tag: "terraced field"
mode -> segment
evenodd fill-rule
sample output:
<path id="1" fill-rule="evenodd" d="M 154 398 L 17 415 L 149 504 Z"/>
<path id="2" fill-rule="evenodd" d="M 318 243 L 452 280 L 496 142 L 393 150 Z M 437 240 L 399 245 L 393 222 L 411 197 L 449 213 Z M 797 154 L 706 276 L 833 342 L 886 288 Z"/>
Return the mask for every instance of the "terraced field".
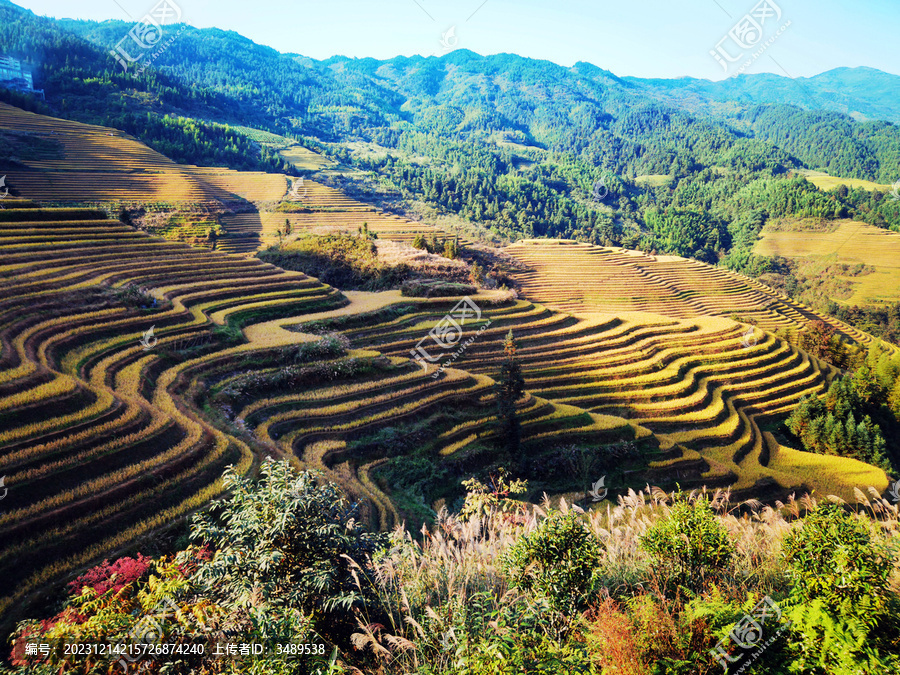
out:
<path id="1" fill-rule="evenodd" d="M 836 319 L 817 314 L 805 305 L 795 302 L 757 281 L 711 265 L 674 256 L 655 256 L 625 249 L 606 248 L 564 240 L 523 240 L 503 250 L 518 260 L 525 268 L 513 275 L 527 297 L 563 311 L 582 315 L 597 312 L 644 312 L 678 318 L 690 318 L 704 316 L 736 316 L 765 330 L 787 329 L 795 332 L 806 330 L 812 320 L 823 320 L 834 326 L 837 331 L 860 343 L 870 344 L 872 337 Z"/>
<path id="2" fill-rule="evenodd" d="M 256 455 L 246 441 L 225 433 L 190 404 L 192 386 L 224 363 L 229 368 L 283 361 L 282 349 L 243 344 L 238 329 L 248 323 L 318 312 L 347 302 L 339 292 L 299 273 L 287 272 L 261 262 L 202 250 L 152 237 L 105 217 L 105 213 L 81 209 L 42 209 L 25 200 L 5 199 L 0 214 L 0 341 L 0 471 L 9 489 L 0 518 L 2 590 L 0 609 L 4 614 L 42 584 L 118 548 L 201 505 L 217 494 L 220 472 L 229 462 L 249 471 Z"/>
<path id="3" fill-rule="evenodd" d="M 560 407 L 584 423 L 570 426 L 554 422 L 545 440 L 555 445 L 569 436 L 577 439 L 597 421 L 621 434 L 626 419 L 638 433 L 653 432 L 666 456 L 651 464 L 650 476 L 663 481 L 678 477 L 682 484 L 732 485 L 741 494 L 759 493 L 761 487 L 776 481 L 782 488 L 819 487 L 815 471 L 790 469 L 769 461 L 775 446 L 760 432 L 759 423 L 790 410 L 805 393 L 822 393 L 837 371 L 768 333 L 757 331 L 752 347 L 744 337 L 746 327 L 725 318 L 676 319 L 632 313 L 619 313 L 581 318 L 553 311 L 522 299 L 512 304 L 484 309 L 482 319 L 492 323 L 452 366 L 476 375 L 490 375 L 499 369 L 504 335 L 512 328 L 519 343 L 519 353 L 529 393 L 546 406 L 534 424 L 561 417 Z M 399 358 L 407 355 L 449 307 L 436 304 L 427 311 L 420 305 L 398 318 L 375 326 L 343 320 L 337 323 L 357 347 Z M 483 421 L 447 437 L 438 436 L 437 445 L 443 455 L 465 454 L 467 445 L 491 436 Z M 842 494 L 852 494 L 851 484 L 828 487 Z M 868 477 L 886 485 L 882 472 L 870 470 Z"/>
<path id="4" fill-rule="evenodd" d="M 281 175 L 179 165 L 120 131 L 37 115 L 0 102 L 0 130 L 16 134 L 27 134 L 39 144 L 33 152 L 17 159 L 19 165 L 6 171 L 8 184 L 18 197 L 40 199 L 44 203 L 71 203 L 102 202 L 141 203 L 218 202 L 280 200 L 287 190 L 287 179 Z"/>
<path id="5" fill-rule="evenodd" d="M 44 208 L 26 199 L 6 198 L 0 211 L 0 469 L 8 490 L 0 520 L 0 613 L 10 622 L 34 598 L 60 580 L 104 557 L 109 557 L 203 505 L 220 492 L 219 477 L 228 463 L 250 472 L 261 455 L 299 452 L 299 459 L 347 485 L 353 495 L 372 498 L 372 519 L 386 524 L 390 502 L 368 478 L 369 466 L 327 449 L 351 442 L 356 434 L 455 405 L 475 422 L 491 414 L 488 377 L 450 369 L 436 380 L 417 373 L 407 359 L 387 359 L 375 351 L 357 350 L 319 353 L 320 338 L 283 330 L 279 323 L 343 316 L 383 305 L 348 298 L 304 274 L 285 271 L 259 261 L 193 247 L 152 236 L 108 218 L 104 211 L 79 208 Z M 291 410 L 300 410 L 305 429 L 289 429 Z M 285 377 L 296 377 L 293 397 L 284 395 Z M 396 291 L 383 298 L 389 304 L 402 300 Z M 548 405 L 530 400 L 525 405 L 536 410 Z M 266 416 L 272 405 L 284 419 Z M 311 357 L 302 350 L 313 343 Z"/>
<path id="6" fill-rule="evenodd" d="M 299 170 L 310 170 L 314 171 L 333 166 L 334 162 L 326 157 L 310 150 L 298 144 L 295 144 L 279 150 L 279 154 Z"/>
<path id="7" fill-rule="evenodd" d="M 875 190 L 879 190 L 886 193 L 892 189 L 892 185 L 880 184 L 867 180 L 848 178 L 834 177 L 824 172 L 811 170 L 798 170 L 797 173 L 802 175 L 817 187 L 822 190 L 830 190 L 840 185 L 844 185 L 850 188 L 862 188 L 870 191 Z"/>
<path id="8" fill-rule="evenodd" d="M 278 241 L 277 232 L 288 218 L 295 232 L 331 233 L 356 231 L 364 223 L 380 237 L 410 243 L 418 233 L 447 237 L 453 235 L 431 226 L 408 221 L 346 196 L 343 192 L 308 179 L 291 179 L 284 175 L 179 165 L 120 131 L 37 115 L 0 103 L 0 131 L 28 135 L 35 148 L 16 160 L 19 164 L 7 172 L 6 182 L 15 196 L 40 200 L 44 204 L 95 204 L 117 210 L 123 206 L 162 205 L 182 212 L 205 211 L 208 215 L 191 226 L 180 227 L 176 239 L 206 246 L 206 229 L 219 223 L 223 232 L 216 243 L 217 251 L 247 254 Z M 284 150 L 307 169 L 319 169 L 331 161 L 297 145 Z M 302 212 L 283 213 L 272 209 L 283 200 Z"/>
<path id="9" fill-rule="evenodd" d="M 817 315 L 749 279 L 693 261 L 566 242 L 525 241 L 504 249 L 519 263 L 516 279 L 528 300 L 495 290 L 472 295 L 480 313 L 464 329 L 471 342 L 455 359 L 435 359 L 421 368 L 409 356 L 459 299 L 405 299 L 399 292 L 342 294 L 312 278 L 241 256 L 276 240 L 286 218 L 295 232 L 355 231 L 364 223 L 381 238 L 409 241 L 419 232 L 447 236 L 440 230 L 391 216 L 315 181 L 174 165 L 133 140 L 105 130 L 34 116 L 0 105 L 0 123 L 44 136 L 43 157 L 23 158 L 24 169 L 7 174 L 14 195 L 42 196 L 53 202 L 126 202 L 143 188 L 132 177 L 158 181 L 151 198 L 218 199 L 269 204 L 266 210 L 228 214 L 220 220 L 228 233 L 213 251 L 155 237 L 110 219 L 102 209 L 50 208 L 16 196 L 2 200 L 0 213 L 0 472 L 9 491 L 0 514 L 0 612 L 12 619 L 38 592 L 184 516 L 220 493 L 219 475 L 228 463 L 248 473 L 263 455 L 290 456 L 299 465 L 318 469 L 368 504 L 364 517 L 386 528 L 410 515 L 386 469 L 394 457 L 434 460 L 456 479 L 496 462 L 497 444 L 491 376 L 500 368 L 504 335 L 513 329 L 528 389 L 518 406 L 530 470 L 538 482 L 559 448 L 575 442 L 605 452 L 623 442 L 638 448 L 628 470 L 616 467 L 612 492 L 651 483 L 667 486 L 730 485 L 742 496 L 767 497 L 810 488 L 852 499 L 854 486 L 887 487 L 884 473 L 853 460 L 808 455 L 780 445 L 765 424 L 790 410 L 804 394 L 823 392 L 837 372 L 768 332 L 780 327 L 804 328 Z M 54 184 L 55 171 L 92 190 L 86 197 L 70 184 Z M 862 343 L 870 337 L 836 322 L 838 328 Z"/>
<path id="10" fill-rule="evenodd" d="M 236 129 L 253 140 L 268 147 L 278 151 L 280 155 L 300 171 L 314 171 L 335 166 L 335 162 L 327 157 L 306 148 L 290 138 L 269 132 L 239 125 Z"/>
<path id="11" fill-rule="evenodd" d="M 765 227 L 753 251 L 762 255 L 832 262 L 853 265 L 863 264 L 875 268 L 874 272 L 858 276 L 839 277 L 846 279 L 853 286 L 853 294 L 847 299 L 833 298 L 838 302 L 849 305 L 863 305 L 900 300 L 900 234 L 856 221 L 845 220 L 837 222 L 833 231 L 828 232 L 799 229 L 773 231 Z"/>
<path id="12" fill-rule="evenodd" d="M 288 208 L 283 211 L 268 210 L 257 213 L 246 213 L 223 216 L 220 220 L 229 237 L 220 243 L 219 248 L 228 252 L 245 253 L 256 251 L 259 247 L 275 244 L 278 240 L 278 230 L 284 230 L 285 221 L 289 221 L 292 233 L 324 234 L 347 233 L 356 233 L 363 224 L 380 238 L 407 243 L 411 243 L 419 233 L 427 237 L 434 235 L 441 239 L 453 237 L 455 234 L 427 224 L 410 221 L 349 197 L 341 191 L 308 179 L 293 179 L 293 184 L 283 203 Z M 470 244 L 472 240 L 460 236 L 461 245 Z"/>

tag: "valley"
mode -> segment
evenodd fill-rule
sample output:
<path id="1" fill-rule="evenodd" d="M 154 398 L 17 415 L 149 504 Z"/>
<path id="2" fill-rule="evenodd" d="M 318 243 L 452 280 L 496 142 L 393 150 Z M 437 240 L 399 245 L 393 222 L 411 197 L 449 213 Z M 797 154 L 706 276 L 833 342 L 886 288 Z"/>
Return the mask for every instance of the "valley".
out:
<path id="1" fill-rule="evenodd" d="M 675 5 L 598 7 L 582 4 L 482 3 L 455 18 L 440 2 L 401 7 L 338 4 L 156 2 L 153 7 L 51 9 L 37 0 L 0 0 L 0 642 L 0 673 L 39 675 L 557 675 L 900 675 L 900 102 L 892 13 L 866 5 L 847 13 L 762 0 L 752 7 L 695 8 L 688 22 Z"/>
<path id="2" fill-rule="evenodd" d="M 0 529 L 10 544 L 1 559 L 7 611 L 44 584 L 190 513 L 222 490 L 217 475 L 226 464 L 250 472 L 264 456 L 287 457 L 299 468 L 316 469 L 364 502 L 369 524 L 380 529 L 429 520 L 432 506 L 413 497 L 424 493 L 433 505 L 458 499 L 460 478 L 493 462 L 492 385 L 508 330 L 516 337 L 528 396 L 517 403 L 533 492 L 578 499 L 577 476 L 560 472 L 554 452 L 575 442 L 611 449 L 630 442 L 630 454 L 606 465 L 613 495 L 645 486 L 728 486 L 735 494 L 770 499 L 813 490 L 850 499 L 861 484 L 884 490 L 886 474 L 851 458 L 805 456 L 779 442 L 769 429 L 806 394 L 822 394 L 839 371 L 773 334 L 778 329 L 805 330 L 810 320 L 825 320 L 849 340 L 869 346 L 872 337 L 797 304 L 755 281 L 696 261 L 561 240 L 522 240 L 499 251 L 516 265 L 508 271 L 520 293 L 484 290 L 470 296 L 481 316 L 465 333 L 477 337 L 461 357 L 435 378 L 437 364 L 420 370 L 408 355 L 458 299 L 404 297 L 396 291 L 345 294 L 302 274 L 282 271 L 251 257 L 257 247 L 274 244 L 282 215 L 291 223 L 292 235 L 354 233 L 365 223 L 379 238 L 404 244 L 434 228 L 389 215 L 314 181 L 267 174 L 204 170 L 173 164 L 134 140 L 74 123 L 21 113 L 3 106 L 0 127 L 53 139 L 62 146 L 51 167 L 37 157 L 7 175 L 16 197 L 4 200 L 0 220 L 4 290 L 3 368 L 4 454 L 0 470 L 17 493 L 16 506 L 2 514 Z M 128 206 L 144 206 L 147 184 L 157 184 L 151 198 L 189 211 L 209 201 L 218 204 L 223 235 L 195 247 L 147 234 L 105 215 Z M 403 452 L 416 442 L 414 473 Z M 152 348 L 141 342 L 152 329 Z"/>

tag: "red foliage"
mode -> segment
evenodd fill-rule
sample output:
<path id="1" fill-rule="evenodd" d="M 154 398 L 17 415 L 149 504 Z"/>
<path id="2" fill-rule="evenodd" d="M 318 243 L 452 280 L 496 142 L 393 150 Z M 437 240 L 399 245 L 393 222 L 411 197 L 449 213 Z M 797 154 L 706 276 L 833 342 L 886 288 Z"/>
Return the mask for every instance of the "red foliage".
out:
<path id="1" fill-rule="evenodd" d="M 89 570 L 83 575 L 68 584 L 69 591 L 74 595 L 80 595 L 85 586 L 92 588 L 99 596 L 111 589 L 116 593 L 120 591 L 127 585 L 141 578 L 149 568 L 152 559 L 137 553 L 137 558 L 123 557 L 110 564 L 108 560 Z"/>
<path id="2" fill-rule="evenodd" d="M 179 571 L 186 577 L 191 576 L 197 569 L 202 562 L 213 560 L 214 552 L 208 545 L 203 546 L 189 549 L 192 557 L 178 565 Z"/>

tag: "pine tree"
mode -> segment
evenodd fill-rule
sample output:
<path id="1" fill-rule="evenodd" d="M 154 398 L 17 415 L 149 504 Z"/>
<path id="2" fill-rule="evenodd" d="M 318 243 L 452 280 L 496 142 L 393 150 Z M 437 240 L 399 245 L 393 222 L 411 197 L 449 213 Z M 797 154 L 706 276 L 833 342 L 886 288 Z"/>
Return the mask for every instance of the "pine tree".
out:
<path id="1" fill-rule="evenodd" d="M 894 385 L 888 400 L 888 404 L 891 410 L 899 421 L 900 419 L 900 377 L 898 377 Z"/>
<path id="2" fill-rule="evenodd" d="M 456 259 L 458 255 L 458 250 L 456 242 L 453 240 L 446 240 L 444 244 L 443 256 L 449 259 Z"/>
<path id="3" fill-rule="evenodd" d="M 498 425 L 499 437 L 504 443 L 512 459 L 518 462 L 520 471 L 524 469 L 524 457 L 521 451 L 521 428 L 516 412 L 515 404 L 523 394 L 526 387 L 516 355 L 516 344 L 511 329 L 504 340 L 504 349 L 505 359 L 501 367 L 494 386 L 494 391 L 497 397 Z"/>

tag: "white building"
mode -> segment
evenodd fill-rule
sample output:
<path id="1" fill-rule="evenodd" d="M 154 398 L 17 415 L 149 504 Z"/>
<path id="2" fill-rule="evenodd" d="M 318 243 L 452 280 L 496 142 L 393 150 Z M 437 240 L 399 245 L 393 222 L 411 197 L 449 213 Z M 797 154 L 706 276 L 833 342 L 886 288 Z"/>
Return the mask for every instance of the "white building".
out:
<path id="1" fill-rule="evenodd" d="M 20 60 L 7 56 L 0 55 L 0 86 L 20 91 L 24 91 L 36 93 L 43 97 L 43 90 L 35 92 L 33 85 L 33 76 L 30 70 L 23 67 Z"/>

